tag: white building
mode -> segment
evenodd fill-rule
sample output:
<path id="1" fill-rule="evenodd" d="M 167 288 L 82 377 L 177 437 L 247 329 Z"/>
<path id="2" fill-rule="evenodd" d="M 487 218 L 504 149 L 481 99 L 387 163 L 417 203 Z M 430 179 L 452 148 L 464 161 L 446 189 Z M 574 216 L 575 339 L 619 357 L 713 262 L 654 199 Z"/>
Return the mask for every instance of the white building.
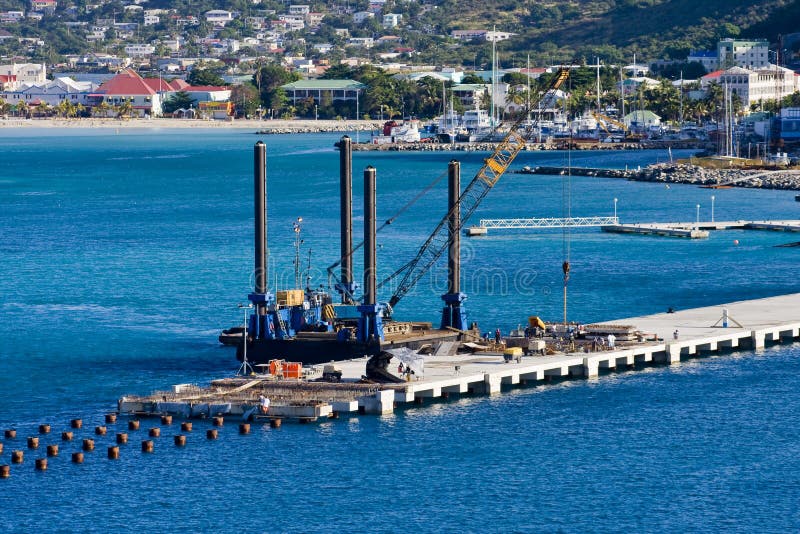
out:
<path id="1" fill-rule="evenodd" d="M 348 45 L 361 47 L 368 48 L 372 48 L 374 45 L 374 39 L 370 37 L 353 37 L 348 40 Z"/>
<path id="2" fill-rule="evenodd" d="M 151 45 L 145 44 L 132 44 L 130 45 L 126 45 L 124 48 L 125 53 L 130 57 L 146 57 L 152 55 L 155 51 L 155 47 Z"/>
<path id="3" fill-rule="evenodd" d="M 353 14 L 353 22 L 356 24 L 363 24 L 367 19 L 374 18 L 375 14 L 372 12 L 365 11 L 361 11 Z"/>
<path id="4" fill-rule="evenodd" d="M 383 14 L 382 23 L 383 28 L 391 28 L 395 27 L 399 25 L 402 19 L 402 15 L 393 13 Z"/>
<path id="5" fill-rule="evenodd" d="M 25 102 L 28 105 L 45 103 L 51 106 L 57 106 L 62 100 L 67 100 L 76 105 L 80 104 L 88 107 L 92 101 L 89 96 L 98 87 L 90 82 L 79 82 L 67 77 L 61 77 L 43 83 L 25 84 L 15 91 L 7 91 L 0 94 L 0 98 L 14 106 L 21 102 Z"/>
<path id="6" fill-rule="evenodd" d="M 21 86 L 25 84 L 31 85 L 34 84 L 42 84 L 46 83 L 46 69 L 45 64 L 19 63 L 0 65 L 0 74 L 16 77 L 17 83 Z"/>
<path id="7" fill-rule="evenodd" d="M 768 67 L 756 70 L 750 70 L 739 67 L 733 67 L 725 71 L 719 76 L 718 83 L 740 99 L 745 107 L 772 100 L 781 99 L 793 93 L 798 90 L 797 76 L 792 70 L 772 65 Z"/>
<path id="8" fill-rule="evenodd" d="M 719 69 L 727 69 L 736 66 L 752 70 L 763 68 L 769 66 L 768 47 L 768 41 L 764 39 L 754 40 L 724 39 L 718 42 L 717 52 Z"/>
<path id="9" fill-rule="evenodd" d="M 290 5 L 288 11 L 289 14 L 296 15 L 305 15 L 310 13 L 310 5 Z"/>
<path id="10" fill-rule="evenodd" d="M 144 25 L 147 26 L 156 25 L 160 23 L 160 16 L 158 15 L 145 15 L 144 18 Z"/>
<path id="11" fill-rule="evenodd" d="M 206 21 L 213 25 L 215 27 L 223 27 L 229 22 L 233 20 L 233 16 L 232 12 L 223 10 L 211 10 L 205 13 Z"/>

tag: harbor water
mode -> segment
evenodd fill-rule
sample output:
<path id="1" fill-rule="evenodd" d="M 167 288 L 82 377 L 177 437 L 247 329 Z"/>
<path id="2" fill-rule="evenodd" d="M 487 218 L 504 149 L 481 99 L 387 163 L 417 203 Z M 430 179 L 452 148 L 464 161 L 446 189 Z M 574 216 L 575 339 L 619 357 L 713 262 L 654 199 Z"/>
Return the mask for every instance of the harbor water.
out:
<path id="1" fill-rule="evenodd" d="M 0 429 L 17 428 L 17 440 L 4 439 L 0 464 L 9 464 L 12 450 L 25 450 L 25 461 L 0 482 L 0 529 L 7 532 L 132 530 L 280 532 L 341 531 L 709 531 L 795 531 L 800 525 L 800 347 L 793 345 L 705 358 L 675 366 L 603 375 L 598 379 L 517 389 L 496 397 L 473 396 L 396 412 L 390 417 L 362 416 L 309 425 L 255 426 L 250 435 L 237 435 L 235 422 L 226 422 L 218 441 L 205 441 L 205 423 L 197 422 L 185 448 L 171 444 L 177 428 L 164 428 L 153 455 L 142 455 L 137 443 L 157 421 L 145 422 L 114 462 L 103 450 L 126 425 L 122 418 L 81 465 L 71 465 L 69 454 L 80 449 L 80 439 L 64 443 L 44 474 L 32 467 L 44 450 L 26 450 L 25 441 L 44 422 L 54 429 L 41 443 L 56 443 L 72 418 L 83 417 L 86 438 L 123 393 L 146 393 L 180 383 L 205 383 L 236 371 L 234 352 L 217 344 L 219 330 L 242 322 L 241 304 L 252 287 L 252 146 L 260 138 L 267 144 L 270 286 L 295 286 L 294 222 L 302 216 L 301 284 L 327 287 L 326 267 L 338 259 L 338 134 L 257 136 L 238 130 L 0 130 Z M 563 260 L 570 259 L 568 319 L 589 322 L 798 292 L 798 248 L 775 247 L 800 238 L 779 232 L 720 231 L 703 240 L 617 235 L 582 228 L 566 238 L 561 231 L 492 231 L 487 237 L 463 239 L 462 290 L 468 295 L 468 318 L 485 330 L 511 330 L 532 314 L 559 321 L 563 313 Z M 614 215 L 626 223 L 708 220 L 720 220 L 800 219 L 792 191 L 709 189 L 602 178 L 506 174 L 471 219 Z M 361 173 L 368 164 L 378 168 L 378 220 L 388 220 L 432 181 L 445 175 L 450 158 L 462 160 L 462 185 L 474 175 L 486 153 L 354 153 L 354 211 L 357 237 L 362 219 Z M 446 210 L 446 178 L 378 234 L 379 280 L 409 261 Z M 669 159 L 667 151 L 523 152 L 513 165 L 632 167 Z M 396 306 L 395 317 L 437 322 L 446 285 L 444 262 Z M 379 292 L 383 300 L 391 296 L 391 282 Z"/>

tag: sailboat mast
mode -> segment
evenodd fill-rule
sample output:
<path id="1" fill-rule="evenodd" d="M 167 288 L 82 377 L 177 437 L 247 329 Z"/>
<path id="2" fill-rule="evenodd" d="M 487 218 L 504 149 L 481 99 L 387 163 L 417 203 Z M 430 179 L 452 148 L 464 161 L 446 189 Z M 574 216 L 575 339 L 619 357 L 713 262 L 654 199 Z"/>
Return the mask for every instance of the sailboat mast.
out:
<path id="1" fill-rule="evenodd" d="M 492 40 L 492 59 L 491 82 L 491 98 L 490 111 L 492 126 L 493 128 L 496 124 L 495 117 L 496 79 L 496 27 L 493 27 Z"/>
<path id="2" fill-rule="evenodd" d="M 681 69 L 680 74 L 680 91 L 679 98 L 680 105 L 679 112 L 679 119 L 680 127 L 683 127 L 684 118 L 683 113 L 683 74 Z"/>
<path id="3" fill-rule="evenodd" d="M 600 76 L 599 74 L 600 70 L 600 66 L 599 55 L 596 59 L 596 69 L 597 71 L 596 75 L 597 107 L 597 112 L 600 113 Z"/>

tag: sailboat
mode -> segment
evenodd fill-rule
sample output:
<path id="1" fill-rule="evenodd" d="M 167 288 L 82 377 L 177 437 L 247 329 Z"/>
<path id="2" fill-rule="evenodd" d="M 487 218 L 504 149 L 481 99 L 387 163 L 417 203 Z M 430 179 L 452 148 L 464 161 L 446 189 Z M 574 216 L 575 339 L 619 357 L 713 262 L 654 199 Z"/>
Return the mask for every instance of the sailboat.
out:
<path id="1" fill-rule="evenodd" d="M 459 120 L 454 111 L 453 106 L 452 97 L 449 103 L 449 110 L 447 106 L 446 91 L 444 81 L 442 84 L 442 101 L 443 113 L 438 121 L 436 138 L 439 142 L 446 143 L 455 143 L 458 132 L 458 126 Z"/>

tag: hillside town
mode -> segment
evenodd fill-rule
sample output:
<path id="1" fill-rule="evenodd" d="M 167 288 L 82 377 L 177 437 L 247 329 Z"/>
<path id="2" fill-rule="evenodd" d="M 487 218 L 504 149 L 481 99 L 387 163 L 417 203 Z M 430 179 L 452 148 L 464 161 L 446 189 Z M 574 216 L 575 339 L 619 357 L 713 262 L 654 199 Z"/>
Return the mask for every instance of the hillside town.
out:
<path id="1" fill-rule="evenodd" d="M 750 142 L 782 147 L 800 139 L 800 76 L 791 68 L 793 40 L 800 41 L 800 34 L 787 36 L 782 49 L 772 50 L 767 39 L 721 39 L 714 50 L 692 50 L 683 61 L 633 57 L 627 64 L 613 64 L 598 57 L 568 66 L 584 76 L 548 102 L 536 101 L 537 91 L 562 64 L 506 66 L 499 46 L 515 34 L 491 29 L 458 29 L 439 37 L 457 45 L 492 50 L 490 65 L 421 65 L 416 51 L 391 32 L 403 28 L 404 14 L 387 12 L 385 1 L 371 0 L 367 10 L 344 9 L 336 13 L 314 11 L 309 3 L 284 5 L 282 9 L 253 9 L 243 12 L 216 9 L 190 14 L 174 9 L 150 8 L 142 0 L 124 6 L 118 17 L 104 18 L 103 2 L 80 11 L 75 5 L 59 6 L 59 0 L 31 0 L 28 10 L 0 11 L 0 40 L 5 50 L 18 52 L 0 57 L 0 113 L 7 117 L 182 118 L 216 120 L 297 118 L 393 121 L 382 134 L 389 141 L 419 141 L 425 132 L 440 133 L 439 140 L 482 140 L 504 120 L 526 114 L 537 123 L 539 137 L 576 136 L 614 141 L 668 136 L 686 138 L 726 137 L 729 152 Z M 48 44 L 13 32 L 31 21 L 46 21 L 57 14 L 67 29 L 90 44 L 113 43 L 112 51 L 62 55 L 51 63 L 30 61 Z M 170 28 L 172 32 L 147 41 L 140 39 L 147 28 Z M 324 19 L 349 22 L 344 28 L 331 28 Z M 327 35 L 332 42 L 315 42 Z"/>

